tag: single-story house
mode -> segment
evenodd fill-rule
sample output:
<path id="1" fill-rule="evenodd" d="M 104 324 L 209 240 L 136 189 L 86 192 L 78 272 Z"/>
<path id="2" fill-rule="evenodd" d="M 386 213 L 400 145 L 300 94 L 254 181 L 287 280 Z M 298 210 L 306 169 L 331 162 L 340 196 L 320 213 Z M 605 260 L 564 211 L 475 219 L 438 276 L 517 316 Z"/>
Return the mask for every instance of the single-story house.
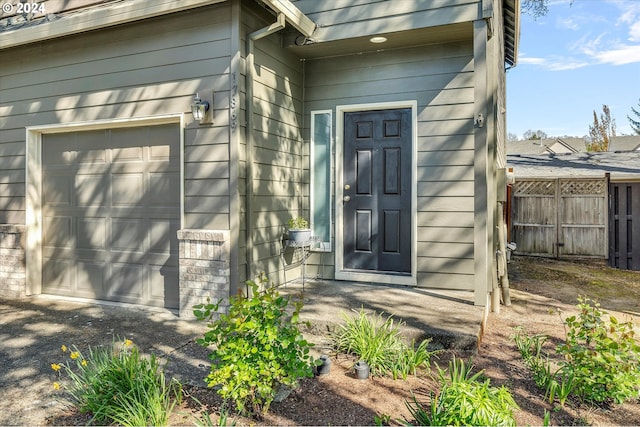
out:
<path id="1" fill-rule="evenodd" d="M 549 138 L 526 140 L 509 141 L 507 144 L 507 155 L 531 154 L 535 155 L 540 154 L 566 154 L 583 152 L 587 152 L 587 145 L 588 141 L 587 137 L 563 137 L 561 138 Z M 640 135 L 611 136 L 608 152 L 636 151 L 640 149 Z"/>
<path id="2" fill-rule="evenodd" d="M 42 293 L 161 306 L 187 313 L 206 296 L 227 297 L 262 270 L 275 282 L 283 280 L 286 222 L 298 214 L 309 218 L 316 239 L 307 266 L 317 266 L 325 279 L 356 281 L 472 291 L 476 305 L 486 306 L 496 283 L 498 189 L 504 187 L 505 147 L 505 69 L 516 64 L 519 35 L 519 0 L 338 0 L 88 0 L 80 2 L 45 0 L 26 10 L 27 3 L 4 8 L 0 15 L 0 208 L 0 295 L 18 296 Z"/>
<path id="3" fill-rule="evenodd" d="M 640 152 L 636 150 L 623 152 L 585 152 L 579 153 L 536 155 L 524 154 L 507 156 L 508 167 L 513 170 L 515 181 L 513 186 L 509 211 L 510 237 L 517 245 L 517 253 L 555 257 L 592 257 L 608 259 L 610 266 L 625 269 L 640 270 L 640 228 L 637 223 L 640 216 Z"/>

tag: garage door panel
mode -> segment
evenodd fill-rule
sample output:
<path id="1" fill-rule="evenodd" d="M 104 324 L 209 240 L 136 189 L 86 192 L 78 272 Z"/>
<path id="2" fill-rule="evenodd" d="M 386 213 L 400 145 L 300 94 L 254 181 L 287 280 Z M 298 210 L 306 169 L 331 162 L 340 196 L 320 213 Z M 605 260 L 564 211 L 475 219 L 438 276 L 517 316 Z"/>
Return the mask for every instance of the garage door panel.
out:
<path id="1" fill-rule="evenodd" d="M 72 292 L 72 286 L 71 277 L 73 266 L 70 260 L 61 260 L 46 258 L 43 260 L 46 267 L 43 270 L 43 280 L 50 287 L 59 291 L 63 291 Z"/>
<path id="2" fill-rule="evenodd" d="M 102 250 L 106 249 L 107 222 L 105 218 L 79 218 L 77 222 L 78 225 L 77 230 L 77 249 L 95 249 Z"/>
<path id="3" fill-rule="evenodd" d="M 144 181 L 144 175 L 141 173 L 131 173 L 127 174 L 116 174 L 112 175 L 112 203 L 114 207 L 121 206 L 140 206 L 144 201 L 145 190 Z"/>
<path id="4" fill-rule="evenodd" d="M 129 263 L 112 263 L 111 271 L 110 284 L 108 296 L 119 300 L 127 301 L 127 297 L 131 300 L 140 300 L 143 296 L 144 269 L 142 265 L 138 265 Z"/>
<path id="5" fill-rule="evenodd" d="M 76 264 L 76 277 L 77 289 L 80 291 L 89 292 L 93 293 L 96 297 L 104 297 L 105 295 L 104 287 L 105 267 L 105 263 L 78 261 Z"/>
<path id="6" fill-rule="evenodd" d="M 53 217 L 43 217 L 43 227 L 44 231 L 43 236 L 43 247 L 62 248 L 69 247 L 73 241 L 73 237 L 72 228 L 73 218 L 69 216 L 57 216 Z"/>
<path id="7" fill-rule="evenodd" d="M 58 173 L 49 173 L 43 183 L 43 203 L 53 206 L 64 207 L 72 207 L 72 196 L 73 178 L 69 176 L 62 176 Z"/>
<path id="8" fill-rule="evenodd" d="M 164 145 L 157 145 L 150 147 L 150 151 L 149 156 L 150 160 L 153 161 L 169 162 L 173 159 L 178 159 L 177 153 L 173 153 L 169 144 Z"/>
<path id="9" fill-rule="evenodd" d="M 77 175 L 75 181 L 76 207 L 103 206 L 107 205 L 111 202 L 108 199 L 109 179 L 102 175 Z"/>
<path id="10" fill-rule="evenodd" d="M 141 162 L 144 160 L 143 151 L 143 147 L 125 147 L 123 148 L 115 148 L 111 150 L 112 159 L 112 163 L 116 164 L 122 162 L 128 163 L 131 162 Z"/>
<path id="11" fill-rule="evenodd" d="M 113 218 L 111 222 L 111 231 L 110 246 L 112 250 L 121 251 L 128 251 L 140 253 L 144 250 L 145 242 L 145 233 L 141 226 L 141 219 L 117 219 Z"/>
<path id="12" fill-rule="evenodd" d="M 178 247 L 177 230 L 178 232 L 180 224 L 179 221 L 168 219 L 151 219 L 149 222 L 149 252 L 152 254 L 156 254 L 177 253 Z"/>
<path id="13" fill-rule="evenodd" d="M 179 194 L 180 188 L 179 189 L 180 181 L 179 172 L 166 172 L 162 173 L 154 172 L 149 174 L 149 178 L 148 205 L 156 207 L 179 207 L 179 199 L 171 199 L 166 197 L 167 194 Z"/>
<path id="14" fill-rule="evenodd" d="M 67 137 L 66 146 L 68 151 L 72 152 L 75 157 L 73 163 L 75 165 L 92 164 L 90 165 L 106 164 L 108 160 L 108 153 L 107 149 L 108 143 L 108 131 L 104 130 L 91 131 L 77 132 L 69 134 L 60 134 L 60 136 Z"/>
<path id="15" fill-rule="evenodd" d="M 43 193 L 43 230 L 45 245 L 43 249 L 43 290 L 47 292 L 178 308 L 178 248 L 177 233 L 180 223 L 180 202 L 179 125 L 163 125 L 146 127 L 47 135 L 43 136 L 43 171 L 45 184 Z"/>
<path id="16" fill-rule="evenodd" d="M 150 287 L 150 297 L 155 300 L 161 300 L 165 298 L 177 306 L 179 302 L 178 288 L 172 286 L 170 285 L 178 280 L 178 266 L 173 267 L 164 265 L 152 265 L 151 268 L 152 273 L 150 276 L 151 280 Z"/>

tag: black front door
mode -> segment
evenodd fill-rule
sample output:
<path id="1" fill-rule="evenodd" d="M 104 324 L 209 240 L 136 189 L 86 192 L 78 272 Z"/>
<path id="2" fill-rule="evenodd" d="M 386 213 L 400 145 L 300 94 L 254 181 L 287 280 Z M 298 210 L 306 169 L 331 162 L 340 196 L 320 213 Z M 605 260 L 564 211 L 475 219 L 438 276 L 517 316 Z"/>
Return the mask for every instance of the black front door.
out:
<path id="1" fill-rule="evenodd" d="M 386 110 L 346 113 L 344 118 L 343 211 L 344 269 L 400 273 L 411 273 L 411 209 L 411 109 Z"/>

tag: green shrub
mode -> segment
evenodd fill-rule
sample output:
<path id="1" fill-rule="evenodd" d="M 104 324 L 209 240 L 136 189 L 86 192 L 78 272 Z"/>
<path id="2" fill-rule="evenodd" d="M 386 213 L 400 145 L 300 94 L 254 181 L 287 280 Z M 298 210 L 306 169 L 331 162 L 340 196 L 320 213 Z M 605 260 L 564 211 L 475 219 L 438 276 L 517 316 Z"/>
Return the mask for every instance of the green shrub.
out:
<path id="1" fill-rule="evenodd" d="M 516 426 L 514 412 L 518 407 L 509 391 L 505 386 L 497 387 L 490 386 L 490 379 L 480 380 L 483 370 L 471 376 L 472 365 L 465 365 L 463 360 L 454 359 L 449 364 L 449 375 L 447 379 L 444 371 L 438 367 L 440 382 L 440 391 L 436 394 L 432 393 L 429 408 L 424 408 L 413 395 L 412 402 L 406 401 L 405 403 L 417 425 L 442 426 L 460 426 L 464 425 L 473 426 Z"/>
<path id="2" fill-rule="evenodd" d="M 267 412 L 279 386 L 295 386 L 300 377 L 313 377 L 313 358 L 308 354 L 312 344 L 303 339 L 298 327 L 301 302 L 296 302 L 291 317 L 286 312 L 291 298 L 281 296 L 275 287 L 271 285 L 265 275 L 261 273 L 257 284 L 254 280 L 246 282 L 251 289 L 251 297 L 237 296 L 230 299 L 229 314 L 223 314 L 215 321 L 212 317 L 219 308 L 220 301 L 214 304 L 208 303 L 194 306 L 194 313 L 198 319 L 204 320 L 208 319 L 212 320 L 204 337 L 196 341 L 206 347 L 213 345 L 214 349 L 209 356 L 212 362 L 211 370 L 206 379 L 210 387 L 219 386 L 217 391 L 223 399 L 231 399 L 240 413 L 261 415 Z M 260 286 L 266 287 L 263 292 L 259 290 Z"/>
<path id="3" fill-rule="evenodd" d="M 519 331 L 512 337 L 526 364 L 531 370 L 538 386 L 545 389 L 550 402 L 557 398 L 562 406 L 570 395 L 591 403 L 598 403 L 611 401 L 619 403 L 640 397 L 640 347 L 634 337 L 634 326 L 632 322 L 619 323 L 615 317 L 610 316 L 608 322 L 602 318 L 607 313 L 600 308 L 600 304 L 585 297 L 578 297 L 579 315 L 566 318 L 567 331 L 565 342 L 556 347 L 556 354 L 562 357 L 553 365 L 549 360 L 549 356 L 542 352 L 542 345 L 547 338 L 543 335 L 527 336 Z"/>
<path id="4" fill-rule="evenodd" d="M 557 348 L 557 352 L 564 357 L 562 371 L 573 378 L 574 394 L 585 401 L 594 402 L 605 402 L 609 400 L 619 403 L 640 397 L 640 347 L 634 337 L 634 326 L 632 322 L 621 323 L 612 315 L 607 323 L 602 317 L 608 313 L 602 310 L 599 303 L 586 297 L 578 297 L 579 315 L 566 318 L 565 322 L 568 328 L 566 342 Z"/>
<path id="5" fill-rule="evenodd" d="M 362 309 L 354 316 L 343 315 L 344 323 L 339 325 L 333 336 L 333 346 L 337 351 L 349 354 L 355 354 L 369 365 L 371 375 L 381 376 L 389 373 L 395 378 L 400 376 L 404 378 L 411 373 L 415 374 L 418 367 L 429 365 L 431 356 L 435 353 L 427 350 L 430 339 L 424 340 L 416 347 L 414 341 L 410 347 L 404 342 L 401 333 L 402 322 L 396 323 L 391 315 L 384 319 L 382 313 L 373 318 Z"/>
<path id="6" fill-rule="evenodd" d="M 65 371 L 71 381 L 65 388 L 80 411 L 93 414 L 93 421 L 99 423 L 114 423 L 125 426 L 156 425 L 167 425 L 169 417 L 176 403 L 180 403 L 182 396 L 181 385 L 173 379 L 168 385 L 155 355 L 146 358 L 141 356 L 137 347 L 128 339 L 123 342 L 115 342 L 109 347 L 89 348 L 89 355 L 85 358 L 75 345 L 74 350 L 69 352 L 70 361 L 60 364 L 55 363 L 51 365 L 54 370 L 60 372 Z M 67 346 L 62 346 L 63 353 L 68 351 Z M 60 384 L 56 382 L 53 387 L 60 388 Z"/>

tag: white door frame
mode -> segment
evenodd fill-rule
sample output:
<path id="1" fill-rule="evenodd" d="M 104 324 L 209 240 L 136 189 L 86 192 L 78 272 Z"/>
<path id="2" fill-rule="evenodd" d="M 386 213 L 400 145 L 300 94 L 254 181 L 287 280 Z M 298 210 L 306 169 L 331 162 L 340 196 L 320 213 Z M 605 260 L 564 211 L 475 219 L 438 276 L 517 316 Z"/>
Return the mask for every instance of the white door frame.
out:
<path id="1" fill-rule="evenodd" d="M 336 107 L 336 174 L 335 179 L 336 185 L 335 198 L 336 215 L 335 276 L 336 280 L 360 281 L 415 286 L 417 282 L 417 259 L 416 255 L 417 243 L 417 130 L 417 100 L 408 100 L 400 101 L 364 104 L 340 105 Z M 343 175 L 344 147 L 344 113 L 378 110 L 401 109 L 399 108 L 410 108 L 412 112 L 411 171 L 411 187 L 412 191 L 411 210 L 411 275 L 397 275 L 387 272 L 378 272 L 363 270 L 358 271 L 345 269 L 343 255 L 344 244 L 343 235 L 343 192 L 344 188 Z"/>
<path id="2" fill-rule="evenodd" d="M 181 227 L 183 227 L 184 219 L 184 161 L 183 157 L 184 149 L 184 130 L 185 126 L 184 113 L 120 119 L 101 120 L 33 126 L 26 128 L 26 169 L 25 177 L 26 239 L 25 244 L 26 274 L 26 295 L 38 294 L 42 293 L 42 243 L 43 225 L 41 201 L 42 197 L 42 135 L 49 134 L 96 130 L 169 124 L 178 124 L 180 131 L 180 207 Z"/>

